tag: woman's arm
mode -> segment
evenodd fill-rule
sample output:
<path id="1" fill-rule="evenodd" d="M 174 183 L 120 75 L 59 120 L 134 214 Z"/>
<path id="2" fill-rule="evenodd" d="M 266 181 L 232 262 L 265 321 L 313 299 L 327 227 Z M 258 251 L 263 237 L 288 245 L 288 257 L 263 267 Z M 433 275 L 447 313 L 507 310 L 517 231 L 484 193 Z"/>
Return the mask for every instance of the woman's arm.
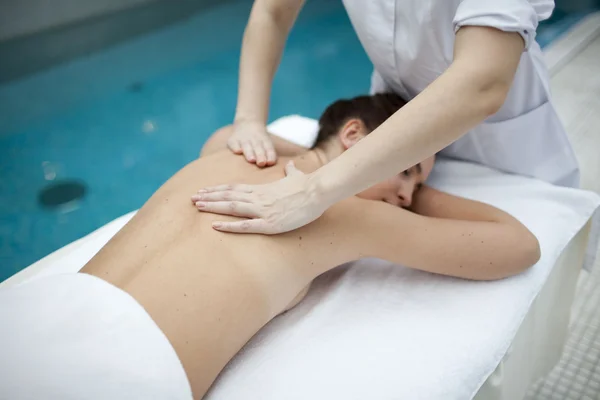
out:
<path id="1" fill-rule="evenodd" d="M 413 268 L 440 274 L 475 280 L 490 280 L 503 278 L 520 273 L 537 262 L 540 256 L 539 243 L 533 234 L 512 216 L 490 205 L 440 192 L 425 186 L 416 197 L 412 208 L 413 212 L 395 208 L 385 203 L 371 204 L 365 207 L 365 213 L 360 218 L 360 226 L 368 226 L 364 236 L 368 238 L 369 255 Z"/>
<path id="2" fill-rule="evenodd" d="M 409 210 L 417 214 L 424 216 L 447 219 L 473 221 L 499 222 L 517 225 L 524 228 L 522 224 L 509 214 L 499 209 L 488 204 L 452 195 L 438 190 L 426 185 L 424 185 L 413 194 L 413 201 Z"/>

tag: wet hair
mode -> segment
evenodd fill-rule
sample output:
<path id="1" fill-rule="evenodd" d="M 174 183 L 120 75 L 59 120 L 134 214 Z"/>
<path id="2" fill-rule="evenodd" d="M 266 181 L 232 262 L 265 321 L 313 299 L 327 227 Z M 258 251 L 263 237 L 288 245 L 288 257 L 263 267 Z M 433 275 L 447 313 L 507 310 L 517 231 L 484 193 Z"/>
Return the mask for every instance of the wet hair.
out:
<path id="1" fill-rule="evenodd" d="M 359 96 L 349 99 L 343 99 L 336 101 L 327 107 L 319 119 L 319 129 L 317 138 L 314 147 L 329 139 L 337 134 L 342 126 L 349 120 L 354 118 L 359 119 L 363 122 L 369 133 L 379 126 L 406 103 L 402 98 L 393 93 L 379 93 L 381 94 Z"/>

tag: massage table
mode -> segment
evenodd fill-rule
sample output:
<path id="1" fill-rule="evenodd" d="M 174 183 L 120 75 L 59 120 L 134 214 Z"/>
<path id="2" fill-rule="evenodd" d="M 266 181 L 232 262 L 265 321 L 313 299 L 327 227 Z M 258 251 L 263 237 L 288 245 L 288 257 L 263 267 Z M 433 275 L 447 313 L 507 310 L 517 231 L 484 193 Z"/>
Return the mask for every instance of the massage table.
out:
<path id="1" fill-rule="evenodd" d="M 439 159 L 427 183 L 441 190 L 492 204 L 514 215 L 537 236 L 542 250 L 542 257 L 536 265 L 518 276 L 494 282 L 476 282 L 440 276 L 373 259 L 365 259 L 341 266 L 319 277 L 313 284 L 306 298 L 294 309 L 276 318 L 258 333 L 227 366 L 207 396 L 209 400 L 266 399 L 339 399 L 516 400 L 522 398 L 532 383 L 549 372 L 559 359 L 568 329 L 571 304 L 586 248 L 591 215 L 600 203 L 600 198 L 595 193 L 555 186 L 528 178 L 507 174 L 481 166 L 453 160 Z M 56 251 L 13 276 L 0 285 L 13 285 L 45 275 L 78 271 L 136 212 L 132 212 L 111 222 L 92 233 Z M 316 120 L 290 115 L 274 122 L 269 127 L 270 132 L 309 148 L 316 136 Z"/>

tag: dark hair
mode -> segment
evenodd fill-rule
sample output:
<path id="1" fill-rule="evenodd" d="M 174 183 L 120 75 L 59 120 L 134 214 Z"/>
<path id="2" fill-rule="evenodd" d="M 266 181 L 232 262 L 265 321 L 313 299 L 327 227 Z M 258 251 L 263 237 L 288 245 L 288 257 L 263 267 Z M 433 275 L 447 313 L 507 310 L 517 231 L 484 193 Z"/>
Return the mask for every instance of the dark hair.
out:
<path id="1" fill-rule="evenodd" d="M 319 129 L 317 139 L 314 146 L 316 146 L 337 134 L 342 125 L 352 118 L 356 118 L 362 121 L 369 132 L 373 131 L 406 103 L 402 98 L 393 93 L 379 93 L 381 94 L 359 96 L 351 99 L 344 99 L 336 101 L 327 107 L 319 119 Z"/>

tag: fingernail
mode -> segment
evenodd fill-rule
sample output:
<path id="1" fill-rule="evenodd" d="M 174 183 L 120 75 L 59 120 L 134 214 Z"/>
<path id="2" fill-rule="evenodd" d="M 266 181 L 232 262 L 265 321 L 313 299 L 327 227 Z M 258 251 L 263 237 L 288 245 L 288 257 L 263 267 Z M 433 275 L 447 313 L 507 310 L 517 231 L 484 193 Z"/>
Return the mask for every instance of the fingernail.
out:
<path id="1" fill-rule="evenodd" d="M 202 202 L 196 202 L 195 204 L 198 208 L 202 208 L 205 207 L 206 204 Z"/>
<path id="2" fill-rule="evenodd" d="M 200 193 L 204 193 L 208 192 L 204 189 L 201 189 L 197 191 L 198 195 Z"/>
<path id="3" fill-rule="evenodd" d="M 214 222 L 212 225 L 213 228 L 221 228 L 222 224 L 218 222 Z"/>

